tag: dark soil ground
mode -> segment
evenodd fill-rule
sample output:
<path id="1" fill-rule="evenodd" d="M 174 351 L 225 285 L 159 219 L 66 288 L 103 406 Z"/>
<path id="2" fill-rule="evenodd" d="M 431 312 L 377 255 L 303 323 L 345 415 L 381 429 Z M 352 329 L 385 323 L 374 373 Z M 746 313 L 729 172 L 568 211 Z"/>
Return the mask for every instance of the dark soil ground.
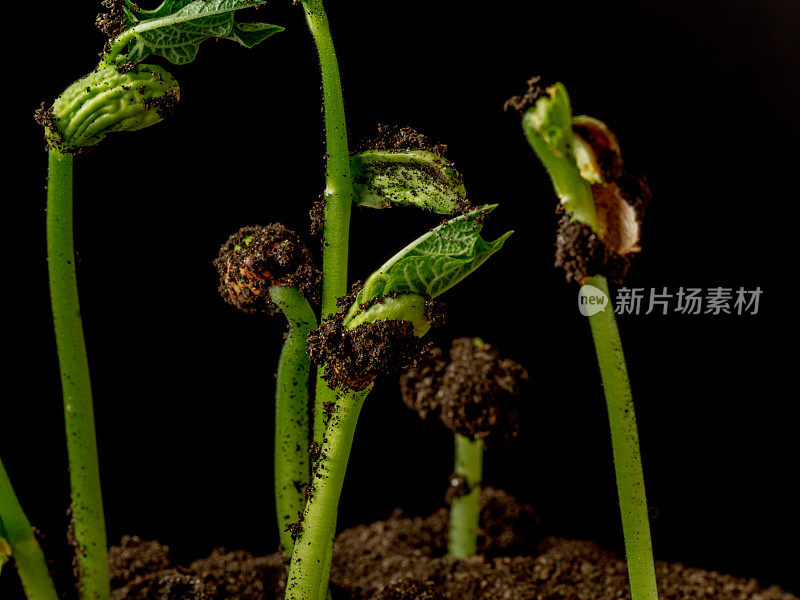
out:
<path id="1" fill-rule="evenodd" d="M 385 520 L 343 531 L 338 537 L 332 575 L 334 600 L 623 600 L 630 598 L 625 562 L 590 542 L 543 537 L 533 510 L 500 491 L 485 489 L 483 495 L 483 528 L 480 541 L 482 555 L 468 560 L 456 560 L 445 557 L 447 516 L 445 508 L 426 518 L 405 516 L 398 510 Z M 285 562 L 280 553 L 258 558 L 244 552 L 215 551 L 211 556 L 186 566 L 170 565 L 167 547 L 126 537 L 119 547 L 112 549 L 113 600 L 276 600 L 282 597 L 285 580 Z M 763 588 L 753 579 L 744 579 L 660 561 L 657 566 L 661 600 L 799 600 L 778 587 Z"/>

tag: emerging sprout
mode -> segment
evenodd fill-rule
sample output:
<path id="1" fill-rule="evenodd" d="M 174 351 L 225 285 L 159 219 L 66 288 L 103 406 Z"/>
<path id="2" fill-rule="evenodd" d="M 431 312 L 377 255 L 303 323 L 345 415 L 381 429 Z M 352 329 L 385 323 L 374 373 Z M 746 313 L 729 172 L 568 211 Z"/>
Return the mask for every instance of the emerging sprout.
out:
<path id="1" fill-rule="evenodd" d="M 72 84 L 60 95 L 49 109 L 42 108 L 37 113 L 37 121 L 45 127 L 48 144 L 62 152 L 70 152 L 99 143 L 108 133 L 122 131 L 135 131 L 157 124 L 172 112 L 180 96 L 179 86 L 170 73 L 158 66 L 141 64 L 121 69 L 116 65 L 102 63 L 88 75 Z"/>
<path id="2" fill-rule="evenodd" d="M 606 274 L 614 281 L 621 281 L 629 270 L 631 256 L 640 251 L 639 242 L 642 216 L 651 195 L 643 179 L 625 171 L 616 137 L 604 122 L 585 116 L 573 116 L 568 94 L 562 83 L 543 89 L 537 86 L 538 79 L 532 79 L 528 93 L 511 99 L 506 105 L 523 113 L 523 125 L 529 141 L 550 175 L 560 201 L 559 212 L 561 216 L 557 238 L 556 264 L 566 271 L 568 279 L 579 281 L 590 275 Z"/>
<path id="3" fill-rule="evenodd" d="M 270 297 L 269 288 L 273 286 L 297 288 L 306 299 L 313 303 L 319 302 L 320 272 L 314 265 L 311 253 L 301 242 L 298 235 L 279 223 L 262 226 L 252 226 L 244 227 L 234 234 L 221 246 L 218 258 L 214 262 L 220 277 L 219 291 L 226 302 L 248 313 L 264 312 L 273 313 L 276 307 Z"/>
<path id="4" fill-rule="evenodd" d="M 435 348 L 428 357 L 401 377 L 401 389 L 404 402 L 424 419 L 434 414 L 455 434 L 455 465 L 446 499 L 451 504 L 448 546 L 448 554 L 456 558 L 467 558 L 476 554 L 480 523 L 480 507 L 484 440 L 489 437 L 509 437 L 517 434 L 522 406 L 520 385 L 528 380 L 527 370 L 512 360 L 499 357 L 498 351 L 478 338 L 460 338 L 453 341 L 448 362 L 441 349 Z"/>

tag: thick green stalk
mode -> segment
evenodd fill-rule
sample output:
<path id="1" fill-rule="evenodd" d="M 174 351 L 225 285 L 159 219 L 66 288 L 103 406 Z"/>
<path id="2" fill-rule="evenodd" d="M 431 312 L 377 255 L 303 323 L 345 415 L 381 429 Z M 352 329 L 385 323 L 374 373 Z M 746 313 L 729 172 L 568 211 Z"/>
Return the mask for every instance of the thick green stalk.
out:
<path id="1" fill-rule="evenodd" d="M 297 519 L 305 504 L 305 486 L 310 480 L 310 473 L 308 452 L 309 428 L 308 384 L 310 360 L 306 351 L 308 332 L 317 326 L 315 314 L 307 301 L 296 288 L 272 286 L 270 290 L 271 299 L 283 312 L 289 323 L 289 330 L 280 356 L 277 374 L 274 452 L 274 467 L 276 508 L 280 539 L 285 556 L 290 557 L 293 549 L 291 533 L 285 528 Z"/>
<path id="2" fill-rule="evenodd" d="M 589 317 L 608 408 L 615 468 L 630 582 L 633 600 L 658 600 L 648 513 L 635 412 L 625 359 L 613 309 L 609 304 L 609 308 Z M 610 298 L 610 293 L 606 279 L 602 276 L 587 277 L 585 282 L 601 290 Z"/>
<path id="3" fill-rule="evenodd" d="M 483 451 L 484 444 L 482 440 L 471 440 L 466 436 L 455 434 L 455 468 L 454 475 L 465 480 L 469 492 L 453 500 L 450 509 L 448 548 L 448 553 L 451 557 L 463 559 L 475 556 L 477 552 L 477 542 L 479 526 Z"/>
<path id="4" fill-rule="evenodd" d="M 1 527 L 4 531 L 4 536 L 11 548 L 15 564 L 28 600 L 58 600 L 58 595 L 56 591 L 42 550 L 34 535 L 33 530 L 17 498 L 1 460 L 0 463 L 0 517 L 2 521 Z"/>
<path id="5" fill-rule="evenodd" d="M 354 197 L 343 98 L 338 64 L 327 17 L 322 0 L 304 0 L 303 5 L 308 25 L 316 45 L 320 61 L 323 95 L 326 147 L 326 187 L 325 192 L 322 301 L 321 320 L 337 310 L 336 301 L 347 293 L 349 231 L 352 203 Z M 321 377 L 322 369 L 318 369 L 314 418 L 314 440 L 320 444 L 324 433 L 322 421 L 324 403 L 335 401 L 335 393 Z"/>
<path id="6" fill-rule="evenodd" d="M 79 580 L 82 600 L 107 600 L 110 596 L 110 582 L 106 543 L 106 533 L 102 502 L 90 378 L 78 298 L 73 241 L 72 178 L 73 158 L 52 148 L 49 153 L 49 173 L 47 199 L 47 248 L 51 298 L 62 385 L 70 476 L 74 533 Z"/>
<path id="7" fill-rule="evenodd" d="M 371 386 L 361 392 L 341 391 L 336 410 L 327 429 L 319 460 L 314 469 L 311 493 L 303 514 L 301 534 L 295 544 L 290 567 L 285 600 L 320 600 L 325 597 L 327 586 L 327 556 L 334 531 L 338 506 L 357 422 L 364 401 L 371 390 Z"/>

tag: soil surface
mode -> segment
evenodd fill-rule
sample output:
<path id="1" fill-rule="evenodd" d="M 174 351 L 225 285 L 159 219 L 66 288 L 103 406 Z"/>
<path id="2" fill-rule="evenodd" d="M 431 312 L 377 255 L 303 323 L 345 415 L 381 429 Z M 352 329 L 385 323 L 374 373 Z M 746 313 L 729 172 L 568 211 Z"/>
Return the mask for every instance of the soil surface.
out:
<path id="1" fill-rule="evenodd" d="M 345 530 L 337 537 L 332 575 L 333 600 L 629 600 L 626 564 L 615 555 L 590 542 L 544 537 L 532 509 L 499 490 L 484 489 L 482 523 L 479 541 L 481 556 L 466 560 L 446 558 L 447 510 L 442 509 L 428 517 L 410 517 L 397 510 L 386 520 Z M 128 536 L 111 553 L 113 600 L 280 600 L 284 591 L 286 562 L 279 553 L 257 558 L 245 552 L 214 551 L 209 557 L 184 566 L 170 564 L 167 547 Z M 680 563 L 656 563 L 661 600 L 800 600 L 775 586 L 764 588 L 755 581 L 688 567 Z"/>

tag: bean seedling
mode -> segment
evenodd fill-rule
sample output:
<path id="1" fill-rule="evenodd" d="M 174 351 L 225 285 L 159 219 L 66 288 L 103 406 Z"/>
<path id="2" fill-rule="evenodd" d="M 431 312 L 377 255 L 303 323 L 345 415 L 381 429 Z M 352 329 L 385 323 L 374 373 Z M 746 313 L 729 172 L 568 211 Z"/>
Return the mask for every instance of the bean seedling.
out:
<path id="1" fill-rule="evenodd" d="M 448 540 L 448 554 L 455 558 L 468 558 L 477 554 L 483 469 L 484 442 L 488 439 L 499 440 L 517 435 L 524 401 L 521 396 L 521 387 L 529 378 L 525 368 L 510 359 L 500 358 L 498 351 L 479 338 L 460 338 L 453 341 L 448 360 L 441 349 L 435 348 L 427 358 L 401 376 L 401 388 L 404 402 L 424 419 L 436 415 L 454 435 L 455 463 L 447 496 L 450 509 Z"/>
<path id="2" fill-rule="evenodd" d="M 172 75 L 161 67 L 140 62 L 150 56 L 159 56 L 176 65 L 193 61 L 202 42 L 214 38 L 226 38 L 251 48 L 283 28 L 265 23 L 239 23 L 234 16 L 235 11 L 265 3 L 261 0 L 166 0 L 155 10 L 140 10 L 128 0 L 104 0 L 110 12 L 99 15 L 98 25 L 109 37 L 96 69 L 70 86 L 48 108 L 43 104 L 35 118 L 45 129 L 49 155 L 47 199 L 47 253 L 52 308 L 61 375 L 69 465 L 75 554 L 81 597 L 85 600 L 105 600 L 110 597 L 106 533 L 100 482 L 90 377 L 77 291 L 73 234 L 73 155 L 102 141 L 109 133 L 140 130 L 159 122 L 173 110 L 179 98 L 179 87 Z M 41 552 L 22 552 L 36 540 L 21 534 L 26 525 L 6 478 L 3 485 L 9 488 L 0 498 L 0 510 L 18 571 L 29 581 L 25 585 L 30 597 L 46 597 L 41 590 L 53 588 L 46 569 L 37 565 Z M 33 586 L 31 576 L 39 582 Z"/>
<path id="3" fill-rule="evenodd" d="M 607 276 L 619 282 L 628 270 L 631 256 L 638 252 L 641 216 L 650 196 L 645 183 L 624 170 L 617 138 L 605 124 L 591 117 L 573 115 L 567 90 L 560 82 L 542 91 L 534 77 L 525 96 L 512 98 L 508 104 L 521 112 L 523 129 L 529 143 L 549 174 L 559 201 L 560 220 L 555 264 L 564 268 L 568 279 L 596 288 L 608 299 L 610 295 Z M 608 407 L 614 460 L 631 589 L 633 600 L 658 600 L 647 506 L 634 407 L 625 359 L 613 308 L 588 315 Z"/>

